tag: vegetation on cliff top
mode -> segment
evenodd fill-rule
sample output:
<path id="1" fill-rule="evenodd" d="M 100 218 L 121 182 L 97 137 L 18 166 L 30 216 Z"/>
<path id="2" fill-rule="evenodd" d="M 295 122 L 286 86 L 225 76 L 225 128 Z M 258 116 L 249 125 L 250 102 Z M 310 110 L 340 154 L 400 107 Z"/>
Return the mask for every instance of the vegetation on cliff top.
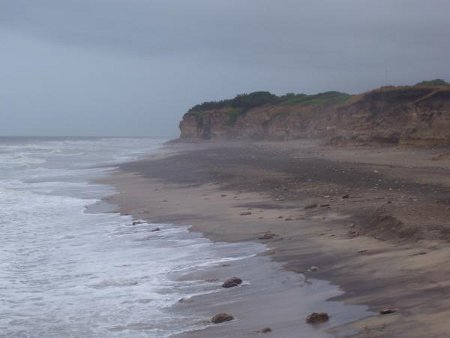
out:
<path id="1" fill-rule="evenodd" d="M 194 113 L 212 110 L 228 108 L 234 111 L 244 112 L 250 109 L 270 104 L 273 105 L 277 104 L 284 105 L 298 105 L 296 104 L 307 105 L 336 104 L 345 102 L 351 95 L 344 93 L 333 91 L 312 95 L 289 93 L 281 97 L 266 91 L 259 91 L 248 94 L 241 94 L 232 99 L 217 101 L 204 102 L 191 108 L 189 112 Z"/>
<path id="2" fill-rule="evenodd" d="M 348 102 L 350 98 L 361 98 L 361 95 L 353 96 L 349 94 L 335 91 L 331 91 L 312 95 L 290 93 L 280 96 L 278 96 L 267 91 L 258 91 L 251 93 L 238 95 L 232 99 L 217 101 L 204 102 L 191 108 L 188 113 L 196 116 L 197 119 L 202 119 L 203 114 L 213 110 L 221 110 L 228 115 L 228 125 L 233 126 L 240 116 L 244 116 L 249 109 L 265 106 L 316 106 L 320 107 L 330 105 L 341 105 Z M 412 95 L 419 96 L 423 94 L 410 90 L 419 87 L 435 87 L 439 88 L 446 87 L 450 87 L 450 83 L 440 79 L 425 81 L 420 82 L 413 86 L 401 86 L 403 87 L 390 86 L 384 87 L 367 93 L 373 95 L 386 92 L 390 93 L 392 99 L 398 100 L 408 98 Z M 405 91 L 404 95 L 399 96 L 397 92 L 400 88 Z"/>
<path id="3" fill-rule="evenodd" d="M 197 112 L 210 110 L 217 109 L 228 108 L 232 108 L 249 109 L 267 104 L 276 102 L 278 98 L 277 96 L 269 92 L 263 91 L 259 91 L 248 94 L 241 94 L 232 99 L 228 99 L 219 101 L 215 101 L 205 102 L 201 104 L 197 105 L 193 107 L 188 111 L 192 112 Z"/>
<path id="4" fill-rule="evenodd" d="M 433 79 L 435 80 L 424 81 L 417 83 L 416 86 L 450 86 L 450 83 L 449 83 L 442 79 Z"/>
<path id="5" fill-rule="evenodd" d="M 295 105 L 299 104 L 304 105 L 313 105 L 336 104 L 343 103 L 352 96 L 348 94 L 335 91 L 328 91 L 330 92 L 321 93 L 313 95 L 297 94 L 287 94 L 284 96 L 280 97 L 279 103 L 283 105 Z"/>

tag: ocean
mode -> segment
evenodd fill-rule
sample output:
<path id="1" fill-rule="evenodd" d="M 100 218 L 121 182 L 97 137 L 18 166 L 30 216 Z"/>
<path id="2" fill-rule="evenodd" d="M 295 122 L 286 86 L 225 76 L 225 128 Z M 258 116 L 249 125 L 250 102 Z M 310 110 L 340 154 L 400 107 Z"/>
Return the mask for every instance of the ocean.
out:
<path id="1" fill-rule="evenodd" d="M 181 298 L 192 296 L 204 288 L 200 283 L 176 282 L 176 274 L 203 265 L 212 264 L 252 254 L 253 248 L 235 250 L 235 245 L 214 245 L 197 234 L 188 233 L 187 227 L 144 223 L 134 225 L 131 217 L 109 212 L 90 213 L 85 209 L 100 202 L 102 198 L 114 193 L 114 188 L 92 182 L 114 169 L 117 164 L 157 152 L 164 140 L 104 138 L 89 139 L 65 138 L 55 139 L 35 138 L 1 138 L 0 146 L 0 335 L 6 337 L 165 337 L 171 334 L 195 327 L 195 320 L 188 316 L 175 318 L 167 309 Z M 156 227 L 162 228 L 159 232 L 151 232 Z"/>
<path id="2" fill-rule="evenodd" d="M 269 259 L 255 256 L 265 250 L 265 246 L 255 243 L 213 243 L 200 234 L 189 232 L 188 225 L 156 224 L 135 221 L 131 218 L 108 210 L 102 199 L 115 193 L 114 187 L 97 183 L 99 178 L 105 177 L 121 163 L 160 152 L 164 140 L 157 139 L 105 138 L 0 138 L 0 337 L 164 337 L 205 327 L 205 317 L 199 314 L 173 310 L 173 305 L 192 296 L 222 292 L 221 288 L 207 280 L 191 280 L 182 276 L 230 262 L 240 262 L 256 275 L 265 271 L 262 267 Z M 316 282 L 314 288 L 299 290 L 298 303 L 305 302 L 308 292 L 323 292 L 322 302 L 341 293 L 336 286 Z M 301 275 L 292 273 L 280 274 L 276 265 L 273 275 L 283 279 L 277 284 L 270 283 L 271 292 L 276 292 L 273 285 L 302 284 Z M 362 310 L 356 307 L 342 317 L 341 322 L 361 317 Z M 345 306 L 336 302 L 333 306 L 337 319 Z M 316 337 L 329 336 L 322 333 Z M 265 281 L 263 274 L 260 283 Z"/>

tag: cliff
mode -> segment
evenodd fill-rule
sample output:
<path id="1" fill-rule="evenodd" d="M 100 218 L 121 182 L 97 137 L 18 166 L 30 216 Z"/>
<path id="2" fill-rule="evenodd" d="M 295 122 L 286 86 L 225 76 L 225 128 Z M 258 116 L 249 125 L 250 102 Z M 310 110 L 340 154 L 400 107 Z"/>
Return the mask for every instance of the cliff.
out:
<path id="1" fill-rule="evenodd" d="M 442 80 L 420 82 L 416 86 L 384 87 L 358 95 L 352 95 L 336 92 L 329 92 L 315 95 L 289 94 L 279 97 L 267 92 L 258 92 L 247 95 L 239 95 L 235 99 L 216 102 L 209 102 L 193 107 L 183 118 L 180 124 L 181 139 L 252 139 L 285 140 L 304 138 L 324 138 L 337 142 L 355 141 L 360 142 L 378 142 L 412 144 L 425 144 L 429 145 L 450 143 L 450 86 Z"/>

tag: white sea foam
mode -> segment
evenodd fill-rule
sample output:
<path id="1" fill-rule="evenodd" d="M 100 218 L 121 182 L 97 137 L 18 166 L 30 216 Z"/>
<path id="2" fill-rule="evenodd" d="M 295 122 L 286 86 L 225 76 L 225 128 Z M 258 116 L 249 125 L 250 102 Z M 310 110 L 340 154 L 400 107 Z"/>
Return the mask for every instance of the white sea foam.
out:
<path id="1" fill-rule="evenodd" d="M 112 192 L 111 187 L 89 183 L 90 179 L 103 174 L 108 169 L 95 167 L 135 159 L 157 149 L 161 141 L 141 139 L 118 139 L 4 140 L 0 140 L 0 233 L 2 244 L 0 250 L 0 337 L 60 337 L 64 336 L 83 337 L 149 337 L 163 337 L 192 326 L 197 321 L 185 316 L 176 318 L 166 309 L 181 298 L 211 291 L 201 282 L 194 283 L 177 281 L 176 274 L 193 268 L 202 269 L 215 264 L 252 255 L 263 248 L 212 243 L 197 234 L 188 233 L 187 228 L 161 224 L 132 224 L 131 218 L 112 213 L 86 213 L 85 208 Z M 157 226 L 160 232 L 151 232 Z"/>
<path id="2" fill-rule="evenodd" d="M 256 276 L 256 288 L 247 288 L 249 293 L 259 293 L 264 289 L 269 294 L 288 286 L 306 284 L 299 274 L 280 274 L 280 266 L 266 269 L 259 265 L 268 263 L 263 258 L 254 256 L 265 249 L 264 245 L 247 243 L 243 244 L 213 243 L 199 234 L 188 232 L 188 226 L 143 223 L 133 224 L 132 218 L 114 213 L 86 213 L 86 206 L 99 203 L 102 197 L 113 193 L 112 187 L 91 183 L 92 179 L 105 174 L 119 162 L 133 159 L 157 151 L 162 141 L 143 139 L 53 139 L 49 140 L 13 139 L 0 139 L 0 337 L 167 337 L 171 334 L 204 327 L 204 317 L 194 314 L 173 313 L 170 307 L 181 299 L 227 291 L 216 284 L 195 278 L 211 268 L 243 264 Z M 350 311 L 342 311 L 343 303 L 330 307 L 337 324 L 361 317 L 361 309 L 353 306 Z M 341 294 L 339 289 L 324 282 L 313 284 L 313 292 L 320 294 L 321 300 Z M 306 311 L 312 290 L 297 291 L 296 309 Z M 305 328 L 308 337 L 330 337 L 325 333 Z"/>

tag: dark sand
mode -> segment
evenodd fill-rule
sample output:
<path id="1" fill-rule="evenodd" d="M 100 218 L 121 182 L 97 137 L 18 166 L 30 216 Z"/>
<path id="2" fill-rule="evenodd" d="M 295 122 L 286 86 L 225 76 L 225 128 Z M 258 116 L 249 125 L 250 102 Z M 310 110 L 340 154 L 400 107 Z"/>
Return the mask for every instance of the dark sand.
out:
<path id="1" fill-rule="evenodd" d="M 287 143 L 217 144 L 171 145 L 165 156 L 126 164 L 107 181 L 117 187 L 120 193 L 108 199 L 119 206 L 121 212 L 154 222 L 167 222 L 193 225 L 193 229 L 216 241 L 258 241 L 268 245 L 270 258 L 290 271 L 303 273 L 306 277 L 330 281 L 340 286 L 346 293 L 338 298 L 350 304 L 367 305 L 375 312 L 385 307 L 396 309 L 396 314 L 374 315 L 339 330 L 336 336 L 373 337 L 450 337 L 450 297 L 450 245 L 450 151 L 446 149 L 417 149 L 393 147 L 353 147 L 339 148 L 321 146 L 314 142 L 285 142 Z M 282 328 L 277 309 L 273 311 L 274 322 L 269 325 L 261 324 L 261 328 L 268 326 Z M 205 337 L 220 337 L 224 324 L 208 332 Z M 242 319 L 230 325 L 243 332 L 248 328 Z M 257 239 L 267 231 L 277 234 L 275 238 L 267 240 Z M 204 311 L 193 305 L 183 304 L 187 311 Z M 242 296 L 239 308 L 251 302 L 250 297 Z M 289 307 L 288 298 L 280 294 L 277 299 Z M 287 334 L 273 331 L 269 336 L 282 338 Z M 212 314 L 214 314 L 214 299 L 209 299 Z M 342 334 L 352 330 L 360 331 L 356 335 Z M 318 266 L 318 271 L 307 271 L 312 266 Z M 305 209 L 309 204 L 318 206 Z"/>

